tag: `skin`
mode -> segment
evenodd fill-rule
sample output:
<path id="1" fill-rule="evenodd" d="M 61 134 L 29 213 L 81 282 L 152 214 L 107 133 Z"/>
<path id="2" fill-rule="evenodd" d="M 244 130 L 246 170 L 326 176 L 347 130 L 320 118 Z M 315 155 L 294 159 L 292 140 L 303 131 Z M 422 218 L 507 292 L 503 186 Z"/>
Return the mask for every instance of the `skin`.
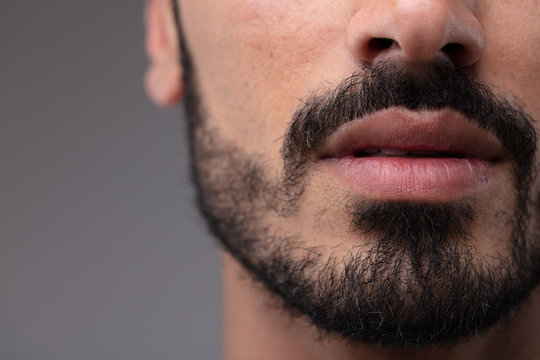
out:
<path id="1" fill-rule="evenodd" d="M 270 177 L 280 172 L 284 164 L 279 152 L 282 138 L 301 99 L 337 84 L 345 78 L 378 60 L 392 58 L 420 71 L 423 65 L 441 55 L 441 48 L 448 43 L 459 43 L 464 47 L 452 59 L 457 66 L 474 66 L 477 73 L 476 80 L 511 99 L 518 99 L 533 118 L 540 119 L 540 31 L 537 20 L 540 16 L 540 2 L 536 0 L 351 0 L 328 1 L 318 0 L 180 0 L 181 21 L 197 72 L 198 83 L 208 117 L 208 124 L 226 142 L 235 145 L 264 165 Z M 224 359 L 404 359 L 413 358 L 462 359 L 531 358 L 538 351 L 540 336 L 534 323 L 540 318 L 540 297 L 535 293 L 505 331 L 492 331 L 470 342 L 444 350 L 432 348 L 416 352 L 348 346 L 337 337 L 318 341 L 316 332 L 303 318 L 294 319 L 270 304 L 272 300 L 268 293 L 251 283 L 241 267 L 228 254 L 223 254 L 225 317 Z M 318 173 L 311 178 L 296 216 L 288 219 L 269 216 L 268 225 L 280 229 L 285 233 L 299 233 L 310 245 L 328 248 L 342 242 L 341 252 L 358 239 L 346 231 L 347 224 L 335 199 L 343 197 L 347 190 L 345 185 L 328 175 Z M 147 0 L 146 14 L 147 34 L 146 42 L 150 63 L 146 79 L 149 96 L 160 106 L 172 106 L 181 101 L 184 89 L 180 80 L 182 71 L 178 56 L 178 41 L 169 0 Z M 497 252 L 508 252 L 505 241 L 493 241 L 510 232 L 509 211 L 514 205 L 510 175 L 506 174 L 477 197 L 482 214 L 472 229 L 477 242 L 478 255 L 489 262 Z M 372 50 L 368 45 L 372 38 L 390 38 L 398 45 L 387 51 Z M 532 193 L 538 193 L 540 183 L 536 180 Z"/>

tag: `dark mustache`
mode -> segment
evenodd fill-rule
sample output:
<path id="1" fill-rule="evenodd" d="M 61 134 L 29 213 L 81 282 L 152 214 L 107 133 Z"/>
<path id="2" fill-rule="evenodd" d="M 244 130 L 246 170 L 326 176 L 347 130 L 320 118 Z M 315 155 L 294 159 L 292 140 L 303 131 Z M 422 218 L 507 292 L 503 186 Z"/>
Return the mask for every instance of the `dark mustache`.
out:
<path id="1" fill-rule="evenodd" d="M 348 122 L 391 107 L 401 107 L 413 110 L 435 110 L 449 108 L 463 115 L 473 123 L 496 137 L 502 144 L 513 160 L 516 167 L 530 169 L 534 160 L 537 139 L 532 117 L 526 113 L 521 105 L 511 103 L 505 98 L 495 95 L 490 88 L 473 80 L 463 71 L 446 62 L 440 61 L 431 64 L 421 71 L 414 71 L 396 63 L 383 62 L 358 74 L 354 74 L 340 83 L 336 88 L 319 95 L 313 95 L 306 99 L 296 112 L 284 140 L 282 154 L 287 169 L 292 172 L 308 163 L 312 156 L 321 146 L 339 127 Z"/>

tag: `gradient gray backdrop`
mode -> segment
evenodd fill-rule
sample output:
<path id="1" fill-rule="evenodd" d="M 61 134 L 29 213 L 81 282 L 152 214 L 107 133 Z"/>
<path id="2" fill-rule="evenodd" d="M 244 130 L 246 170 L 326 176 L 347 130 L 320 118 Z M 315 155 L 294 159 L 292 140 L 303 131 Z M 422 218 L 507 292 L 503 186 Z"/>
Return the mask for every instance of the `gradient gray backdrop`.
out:
<path id="1" fill-rule="evenodd" d="M 195 209 L 193 190 L 188 180 L 186 147 L 180 109 L 158 110 L 147 100 L 141 83 L 146 64 L 142 15 L 143 1 L 0 0 L 0 360 L 169 359 L 218 359 L 220 351 L 220 294 L 218 249 Z"/>

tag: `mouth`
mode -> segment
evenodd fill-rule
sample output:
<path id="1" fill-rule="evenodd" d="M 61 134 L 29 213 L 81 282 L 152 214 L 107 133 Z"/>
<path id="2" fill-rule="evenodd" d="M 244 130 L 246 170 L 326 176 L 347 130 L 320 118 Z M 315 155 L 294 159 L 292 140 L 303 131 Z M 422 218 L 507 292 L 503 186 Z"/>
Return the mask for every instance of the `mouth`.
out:
<path id="1" fill-rule="evenodd" d="M 345 182 L 355 192 L 373 198 L 388 200 L 412 200 L 439 201 L 455 200 L 489 188 L 501 172 L 501 168 L 506 162 L 506 155 L 503 147 L 495 137 L 475 125 L 458 113 L 447 109 L 436 111 L 413 111 L 397 108 L 393 108 L 379 112 L 346 124 L 328 139 L 318 155 L 324 169 L 331 175 Z"/>

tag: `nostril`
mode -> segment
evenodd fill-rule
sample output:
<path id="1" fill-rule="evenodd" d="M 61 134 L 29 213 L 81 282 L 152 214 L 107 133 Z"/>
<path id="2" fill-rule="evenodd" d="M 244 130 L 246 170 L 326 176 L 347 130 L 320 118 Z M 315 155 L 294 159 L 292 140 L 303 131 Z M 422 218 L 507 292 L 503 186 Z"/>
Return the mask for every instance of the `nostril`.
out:
<path id="1" fill-rule="evenodd" d="M 454 61 L 455 61 L 462 57 L 464 52 L 465 52 L 465 49 L 463 45 L 458 43 L 447 43 L 441 50 L 447 57 Z"/>
<path id="2" fill-rule="evenodd" d="M 393 45 L 394 41 L 394 40 L 387 38 L 371 38 L 373 39 L 369 40 L 368 46 L 370 51 L 375 52 L 383 51 L 388 49 Z"/>

